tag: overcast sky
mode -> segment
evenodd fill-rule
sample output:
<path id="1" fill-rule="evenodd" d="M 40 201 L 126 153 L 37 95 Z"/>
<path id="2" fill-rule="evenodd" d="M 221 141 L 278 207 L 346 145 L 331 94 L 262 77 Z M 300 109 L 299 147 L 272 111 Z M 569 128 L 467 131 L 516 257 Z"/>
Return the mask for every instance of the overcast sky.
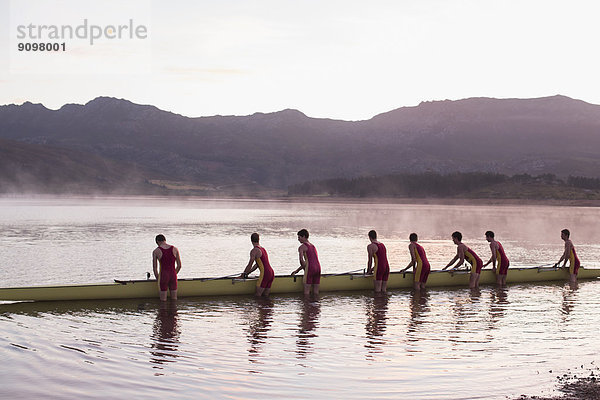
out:
<path id="1" fill-rule="evenodd" d="M 100 95 L 122 98 L 189 116 L 248 114 L 295 108 L 310 116 L 352 120 L 362 119 L 403 106 L 417 105 L 422 101 L 475 97 L 528 98 L 562 94 L 600 105 L 600 1 L 509 0 L 397 0 L 393 1 L 281 0 L 146 1 L 0 0 L 0 46 L 4 49 L 0 64 L 0 104 L 39 102 L 54 110 L 66 103 L 84 103 Z M 17 44 L 36 41 L 16 38 L 17 25 L 81 25 L 84 20 L 102 27 L 129 22 L 147 27 L 147 38 L 112 40 L 102 38 L 92 45 L 86 40 L 52 40 L 57 43 L 66 42 L 67 51 L 51 53 L 17 52 Z"/>

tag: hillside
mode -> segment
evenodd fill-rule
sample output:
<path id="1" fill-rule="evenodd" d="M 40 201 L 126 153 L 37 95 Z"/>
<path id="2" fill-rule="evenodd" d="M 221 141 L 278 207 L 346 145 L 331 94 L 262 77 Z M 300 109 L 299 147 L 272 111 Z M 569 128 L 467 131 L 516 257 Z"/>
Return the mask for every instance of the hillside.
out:
<path id="1" fill-rule="evenodd" d="M 124 100 L 100 97 L 84 105 L 66 105 L 58 110 L 50 110 L 38 104 L 0 106 L 0 137 L 25 143 L 69 149 L 136 166 L 147 180 L 164 180 L 216 187 L 231 185 L 247 185 L 258 188 L 285 188 L 290 185 L 313 180 L 414 172 L 487 172 L 507 174 L 531 173 L 599 177 L 600 173 L 600 106 L 560 96 L 537 99 L 505 99 L 475 98 L 456 101 L 425 102 L 415 107 L 403 107 L 364 121 L 345 121 L 311 118 L 295 110 L 245 116 L 221 116 L 190 118 Z"/>
<path id="2" fill-rule="evenodd" d="M 85 193 L 89 194 L 98 193 L 116 193 L 123 194 L 146 193 L 162 193 L 161 189 L 146 182 L 142 172 L 132 165 L 126 163 L 113 161 L 96 156 L 76 151 L 37 145 L 27 144 L 6 140 L 0 140 L 0 193 Z"/>
<path id="3" fill-rule="evenodd" d="M 600 200 L 600 179 L 569 176 L 567 179 L 561 179 L 551 174 L 535 176 L 524 174 L 510 176 L 490 173 L 459 173 L 443 174 L 427 172 L 415 174 L 401 174 L 365 177 L 350 179 L 334 179 L 308 182 L 290 186 L 287 193 L 291 196 L 301 196 L 363 198 L 429 198 L 460 199 L 495 199 L 576 200 L 588 200 L 596 202 Z"/>

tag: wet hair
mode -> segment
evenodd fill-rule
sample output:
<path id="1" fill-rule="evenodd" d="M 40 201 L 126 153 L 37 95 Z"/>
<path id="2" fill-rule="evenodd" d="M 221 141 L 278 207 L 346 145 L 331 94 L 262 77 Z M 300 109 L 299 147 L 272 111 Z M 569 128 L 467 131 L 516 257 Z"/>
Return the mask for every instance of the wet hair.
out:
<path id="1" fill-rule="evenodd" d="M 565 229 L 561 230 L 561 232 L 562 233 L 568 238 L 570 237 L 570 231 L 568 229 Z"/>
<path id="2" fill-rule="evenodd" d="M 156 244 L 157 243 L 158 245 L 158 243 L 166 241 L 166 239 L 164 235 L 160 234 L 155 237 Z"/>
<path id="3" fill-rule="evenodd" d="M 259 243 L 259 234 L 255 232 L 256 233 L 252 233 L 250 237 L 252 243 Z"/>
<path id="4" fill-rule="evenodd" d="M 372 239 L 377 239 L 377 234 L 375 230 L 370 230 L 368 233 L 369 238 Z"/>
<path id="5" fill-rule="evenodd" d="M 493 231 L 486 231 L 485 234 L 486 238 L 487 237 L 495 238 L 493 237 L 495 236 Z"/>
<path id="6" fill-rule="evenodd" d="M 412 242 L 416 242 L 418 239 L 418 237 L 416 233 L 411 233 L 409 236 L 409 240 Z"/>
<path id="7" fill-rule="evenodd" d="M 303 237 L 305 237 L 307 240 L 309 237 L 309 232 L 305 229 L 300 229 L 302 230 L 298 231 L 297 235 Z"/>
<path id="8" fill-rule="evenodd" d="M 457 239 L 458 241 L 462 241 L 462 233 L 458 231 L 456 231 L 452 233 L 452 237 Z"/>

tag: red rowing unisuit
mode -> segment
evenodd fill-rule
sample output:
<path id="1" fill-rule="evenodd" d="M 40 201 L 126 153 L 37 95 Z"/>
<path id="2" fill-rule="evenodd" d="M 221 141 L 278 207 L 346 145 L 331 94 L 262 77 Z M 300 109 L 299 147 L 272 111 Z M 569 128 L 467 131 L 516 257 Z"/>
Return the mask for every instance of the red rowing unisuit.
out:
<path id="1" fill-rule="evenodd" d="M 320 278 L 321 268 L 317 253 L 316 247 L 310 243 L 303 243 L 306 245 L 307 249 L 306 255 L 308 264 L 305 272 L 304 279 L 306 284 L 320 284 Z"/>
<path id="2" fill-rule="evenodd" d="M 465 252 L 465 258 L 471 265 L 472 266 L 471 271 L 479 274 L 480 273 L 483 266 L 483 263 L 480 257 L 474 252 L 469 248 L 467 247 L 466 251 Z"/>
<path id="3" fill-rule="evenodd" d="M 374 244 L 376 244 L 378 249 L 374 254 L 374 259 L 375 267 L 374 265 L 375 273 L 375 280 L 380 281 L 387 281 L 388 279 L 390 270 L 388 261 L 386 248 L 383 243 L 378 242 Z"/>
<path id="4" fill-rule="evenodd" d="M 426 283 L 430 272 L 430 265 L 427 259 L 425 251 L 423 247 L 417 243 L 414 243 L 415 257 L 417 264 L 415 271 L 414 278 L 414 282 Z"/>
<path id="5" fill-rule="evenodd" d="M 508 270 L 509 266 L 509 260 L 506 255 L 504 251 L 503 247 L 500 242 L 496 241 L 497 245 L 498 243 L 498 248 L 496 252 L 497 270 L 497 274 L 500 275 L 507 275 Z"/>
<path id="6" fill-rule="evenodd" d="M 574 246 L 571 247 L 571 252 L 569 256 L 569 260 L 570 266 L 569 270 L 570 274 L 574 274 L 577 275 L 580 267 L 580 261 L 576 253 Z"/>
<path id="7" fill-rule="evenodd" d="M 177 276 L 175 268 L 175 261 L 176 259 L 173 250 L 173 246 L 170 246 L 167 250 L 159 246 L 158 248 L 160 249 L 162 254 L 159 260 L 160 264 L 159 283 L 161 291 L 165 291 L 168 289 L 173 290 L 177 290 Z"/>
<path id="8" fill-rule="evenodd" d="M 261 251 L 261 257 L 256 260 L 256 262 L 260 271 L 260 275 L 257 282 L 257 286 L 263 288 L 270 288 L 272 284 L 274 277 L 274 272 L 269 262 L 267 251 L 262 247 L 258 245 L 254 246 Z"/>

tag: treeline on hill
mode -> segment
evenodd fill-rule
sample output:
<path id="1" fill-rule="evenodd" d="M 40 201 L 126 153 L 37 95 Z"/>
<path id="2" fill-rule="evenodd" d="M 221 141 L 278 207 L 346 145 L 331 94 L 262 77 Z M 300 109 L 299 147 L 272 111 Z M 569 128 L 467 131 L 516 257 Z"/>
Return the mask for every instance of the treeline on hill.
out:
<path id="1" fill-rule="evenodd" d="M 575 176 L 570 176 L 564 180 L 559 178 L 552 174 L 545 174 L 534 176 L 527 174 L 519 174 L 511 176 L 501 174 L 479 172 L 442 174 L 431 172 L 414 174 L 399 174 L 371 177 L 363 177 L 348 179 L 341 178 L 317 181 L 311 181 L 290 186 L 287 191 L 290 196 L 309 195 L 323 195 L 348 197 L 488 197 L 502 195 L 501 197 L 511 197 L 511 192 L 519 191 L 526 187 L 531 197 L 535 197 L 536 188 L 546 198 L 551 197 L 554 192 L 557 198 L 566 197 L 560 193 L 572 193 L 574 188 L 579 192 L 600 191 L 600 179 Z M 554 191 L 548 196 L 548 189 Z"/>

